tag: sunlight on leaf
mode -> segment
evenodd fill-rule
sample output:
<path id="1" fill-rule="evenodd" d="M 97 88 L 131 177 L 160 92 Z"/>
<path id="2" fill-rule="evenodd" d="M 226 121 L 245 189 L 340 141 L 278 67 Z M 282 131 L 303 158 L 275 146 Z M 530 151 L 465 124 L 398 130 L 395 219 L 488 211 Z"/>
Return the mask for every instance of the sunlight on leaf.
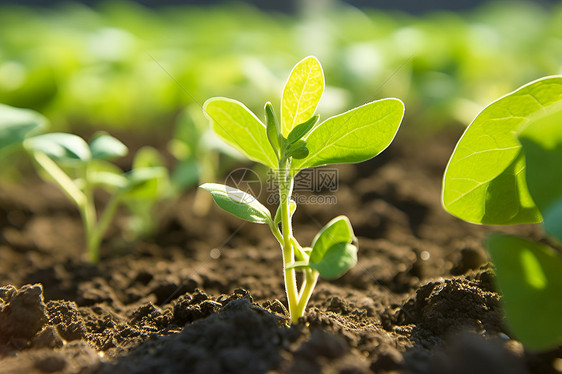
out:
<path id="1" fill-rule="evenodd" d="M 324 88 L 324 78 L 322 68 L 318 60 L 314 57 L 307 57 L 298 63 L 293 69 L 285 86 L 283 91 L 281 104 L 282 110 L 281 114 L 282 124 L 282 135 L 287 137 L 294 127 L 308 120 L 313 116 L 322 95 Z"/>

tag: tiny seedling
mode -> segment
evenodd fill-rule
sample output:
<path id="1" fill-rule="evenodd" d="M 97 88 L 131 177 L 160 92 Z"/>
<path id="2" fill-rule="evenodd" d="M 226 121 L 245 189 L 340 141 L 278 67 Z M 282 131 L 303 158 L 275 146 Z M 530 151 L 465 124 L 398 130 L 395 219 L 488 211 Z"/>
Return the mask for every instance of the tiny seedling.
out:
<path id="1" fill-rule="evenodd" d="M 94 263 L 99 262 L 99 248 L 104 235 L 120 203 L 138 194 L 149 194 L 152 189 L 146 186 L 168 175 L 164 167 L 138 167 L 125 174 L 109 161 L 125 155 L 128 151 L 127 147 L 117 139 L 105 133 L 97 133 L 89 144 L 77 135 L 66 133 L 50 133 L 34 135 L 46 127 L 47 120 L 36 112 L 0 105 L 0 151 L 5 152 L 23 149 L 28 153 L 36 165 L 42 178 L 57 185 L 79 209 L 84 225 L 89 260 Z M 101 187 L 110 192 L 111 197 L 98 219 L 94 198 L 95 187 Z"/>
<path id="2" fill-rule="evenodd" d="M 216 134 L 225 141 L 250 159 L 263 164 L 270 168 L 276 176 L 279 195 L 279 205 L 274 216 L 256 198 L 245 192 L 225 185 L 206 183 L 200 187 L 209 191 L 217 204 L 223 209 L 240 218 L 251 222 L 268 225 L 282 249 L 285 286 L 291 322 L 296 323 L 303 314 L 319 276 L 329 279 L 338 278 L 357 263 L 357 242 L 350 222 L 346 216 L 336 217 L 324 226 L 313 240 L 310 247 L 302 247 L 293 235 L 292 218 L 297 204 L 291 199 L 295 175 L 302 169 L 331 164 L 361 162 L 376 156 L 392 142 L 403 118 L 404 106 L 400 100 L 392 98 L 374 101 L 318 123 L 319 117 L 314 113 L 324 90 L 324 78 L 321 66 L 316 58 L 308 57 L 298 63 L 292 71 L 284 88 L 281 101 L 281 119 L 278 118 L 271 103 L 265 104 L 265 125 L 241 102 L 225 98 L 211 98 L 204 105 L 204 110 Z M 303 279 L 299 289 L 295 271 L 302 271 Z"/>
<path id="3" fill-rule="evenodd" d="M 540 79 L 530 83 L 490 104 L 472 122 L 459 141 L 449 161 L 443 180 L 443 206 L 452 214 L 466 221 L 480 224 L 507 225 L 543 222 L 544 229 L 549 236 L 553 246 L 510 235 L 494 234 L 487 239 L 486 245 L 495 266 L 497 284 L 501 293 L 507 321 L 515 336 L 531 349 L 543 350 L 562 344 L 562 261 L 559 244 L 562 238 L 562 76 L 554 76 Z"/>
<path id="4" fill-rule="evenodd" d="M 192 104 L 185 108 L 178 118 L 173 139 L 169 143 L 169 151 L 178 161 L 171 173 L 170 180 L 173 189 L 173 193 L 178 194 L 200 183 L 209 182 L 215 182 L 222 171 L 226 169 L 236 161 L 245 157 L 227 145 L 209 128 L 207 119 L 201 111 L 200 105 Z M 212 197 L 205 191 L 199 189 L 195 197 L 192 210 L 197 216 L 203 216 L 207 214 L 212 204 Z"/>

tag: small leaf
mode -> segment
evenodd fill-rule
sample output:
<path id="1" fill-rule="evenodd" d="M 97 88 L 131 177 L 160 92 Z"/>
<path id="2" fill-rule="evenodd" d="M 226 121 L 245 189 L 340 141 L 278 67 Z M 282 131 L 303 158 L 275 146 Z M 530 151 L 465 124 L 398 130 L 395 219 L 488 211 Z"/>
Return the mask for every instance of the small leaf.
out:
<path id="1" fill-rule="evenodd" d="M 330 221 L 317 235 L 313 240 L 309 263 L 311 268 L 315 269 L 325 278 L 331 279 L 339 277 L 356 264 L 357 260 L 357 247 L 351 244 L 355 239 L 351 225 L 347 217 L 343 216 L 339 216 Z"/>
<path id="2" fill-rule="evenodd" d="M 550 349 L 562 344 L 562 298 L 562 259 L 550 248 L 544 245 L 517 237 L 501 234 L 494 234 L 487 239 L 486 246 L 495 265 L 496 281 L 501 293 L 507 321 L 515 337 L 531 350 L 543 350 Z"/>
<path id="3" fill-rule="evenodd" d="M 479 114 L 465 131 L 458 143 L 448 163 L 444 177 L 442 198 L 445 209 L 450 213 L 464 220 L 475 223 L 492 224 L 516 224 L 541 222 L 541 216 L 529 192 L 525 178 L 525 156 L 515 135 L 531 122 L 536 120 L 541 116 L 550 114 L 554 104 L 562 100 L 562 76 L 543 78 L 528 84 L 490 104 Z"/>
<path id="4" fill-rule="evenodd" d="M 132 169 L 150 167 L 165 167 L 165 163 L 162 156 L 159 151 L 155 148 L 150 146 L 143 146 L 136 152 L 133 160 Z"/>
<path id="5" fill-rule="evenodd" d="M 88 144 L 80 137 L 72 134 L 64 133 L 50 133 L 28 138 L 23 145 L 28 149 L 34 151 L 39 151 L 45 154 L 54 160 L 63 161 L 74 161 L 87 162 L 91 160 L 91 154 Z"/>
<path id="6" fill-rule="evenodd" d="M 318 271 L 323 278 L 330 279 L 334 279 L 339 277 L 357 264 L 357 248 L 354 244 L 337 243 L 328 248 L 321 261 L 316 263 L 310 262 L 308 266 Z"/>
<path id="7" fill-rule="evenodd" d="M 235 188 L 224 185 L 212 183 L 206 183 L 200 186 L 200 187 L 210 192 L 215 202 L 224 210 L 240 218 L 254 223 L 269 224 L 271 221 L 271 215 L 268 209 L 252 196 L 245 192 Z"/>
<path id="8" fill-rule="evenodd" d="M 93 159 L 105 160 L 109 160 L 125 156 L 128 152 L 128 148 L 120 141 L 114 137 L 102 132 L 99 133 L 95 134 L 93 139 L 90 143 L 90 149 Z"/>
<path id="9" fill-rule="evenodd" d="M 309 151 L 304 140 L 298 140 L 298 141 L 290 145 L 283 155 L 286 158 L 292 157 L 295 159 L 301 159 L 307 157 L 309 153 Z"/>
<path id="10" fill-rule="evenodd" d="M 127 184 L 127 179 L 123 174 L 122 170 L 115 165 L 109 162 L 101 160 L 92 160 L 88 166 L 88 181 L 94 186 L 100 186 L 112 192 L 119 189 L 125 188 Z"/>
<path id="11" fill-rule="evenodd" d="M 309 132 L 319 120 L 319 115 L 315 115 L 305 122 L 298 125 L 294 128 L 292 130 L 287 137 L 287 142 L 289 145 L 294 143 L 299 140 Z"/>
<path id="12" fill-rule="evenodd" d="M 272 148 L 269 144 L 268 138 L 266 132 L 266 128 L 251 111 L 238 101 L 224 98 L 213 98 L 206 101 L 204 105 L 204 109 L 207 116 L 211 122 L 215 133 L 224 141 L 239 151 L 253 161 L 259 162 L 273 169 L 277 168 L 277 158 Z"/>
<path id="13" fill-rule="evenodd" d="M 21 144 L 26 137 L 42 130 L 46 128 L 48 123 L 45 117 L 31 110 L 21 109 L 1 104 L 0 105 L 0 151 L 1 151 L 13 145 Z"/>
<path id="14" fill-rule="evenodd" d="M 166 168 L 157 166 L 152 167 L 147 167 L 134 169 L 125 175 L 127 179 L 127 185 L 122 190 L 122 191 L 127 199 L 140 199 L 155 200 L 162 194 L 163 186 L 163 181 L 168 177 L 168 172 Z"/>
<path id="15" fill-rule="evenodd" d="M 283 91 L 281 105 L 282 111 L 281 115 L 282 121 L 282 135 L 286 138 L 293 128 L 299 124 L 304 122 L 313 116 L 322 95 L 324 88 L 324 78 L 322 68 L 318 60 L 314 57 L 307 57 L 298 63 L 291 72 Z"/>
<path id="16" fill-rule="evenodd" d="M 310 153 L 305 159 L 292 161 L 292 168 L 296 171 L 309 167 L 340 163 L 352 163 L 364 161 L 374 157 L 384 150 L 393 140 L 402 120 L 404 112 L 404 105 L 399 99 L 384 99 L 369 103 L 334 117 L 328 119 L 314 128 L 305 139 Z"/>
<path id="17" fill-rule="evenodd" d="M 279 159 L 280 156 L 281 147 L 280 145 L 279 138 L 281 134 L 280 127 L 278 120 L 271 103 L 267 102 L 265 106 L 266 118 L 266 129 L 268 140 L 276 154 Z"/>

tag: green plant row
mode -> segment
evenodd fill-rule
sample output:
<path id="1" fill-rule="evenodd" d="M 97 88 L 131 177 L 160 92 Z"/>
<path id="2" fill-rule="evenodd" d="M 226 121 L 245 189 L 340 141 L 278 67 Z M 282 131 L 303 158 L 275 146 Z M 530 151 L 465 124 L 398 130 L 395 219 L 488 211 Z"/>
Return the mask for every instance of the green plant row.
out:
<path id="1" fill-rule="evenodd" d="M 435 13 L 417 17 L 357 9 L 337 3 L 316 12 L 302 13 L 295 17 L 264 13 L 242 4 L 217 7 L 179 7 L 150 10 L 131 2 L 108 2 L 94 10 L 74 4 L 48 10 L 42 9 L 2 7 L 0 14 L 0 103 L 38 110 L 52 120 L 61 131 L 79 125 L 119 127 L 142 126 L 150 130 L 154 123 L 173 122 L 175 113 L 196 100 L 201 102 L 218 92 L 225 96 L 241 98 L 254 112 L 262 107 L 257 97 L 279 98 L 271 88 L 282 84 L 284 73 L 298 56 L 313 54 L 325 61 L 324 69 L 330 83 L 326 90 L 324 112 L 332 116 L 355 102 L 366 102 L 374 97 L 399 96 L 409 103 L 409 113 L 417 119 L 419 126 L 449 124 L 453 118 L 465 122 L 474 116 L 474 110 L 514 86 L 537 77 L 560 71 L 562 7 L 544 9 L 532 2 L 516 2 L 507 7 L 491 5 L 466 14 Z"/>

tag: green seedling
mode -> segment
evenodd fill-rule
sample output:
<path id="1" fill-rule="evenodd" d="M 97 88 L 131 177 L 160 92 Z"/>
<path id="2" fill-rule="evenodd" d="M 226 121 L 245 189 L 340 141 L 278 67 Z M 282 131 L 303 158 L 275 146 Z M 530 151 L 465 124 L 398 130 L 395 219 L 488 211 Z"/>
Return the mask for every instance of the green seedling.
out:
<path id="1" fill-rule="evenodd" d="M 449 161 L 443 180 L 443 203 L 446 210 L 464 220 L 478 224 L 507 225 L 541 222 L 553 245 L 535 242 L 514 236 L 495 234 L 487 239 L 486 246 L 495 265 L 497 285 L 501 292 L 507 321 L 515 336 L 531 349 L 542 350 L 562 344 L 562 260 L 559 247 L 562 240 L 562 130 L 562 76 L 554 76 L 540 79 L 530 83 L 490 104 L 474 120 L 460 139 Z"/>
<path id="2" fill-rule="evenodd" d="M 36 132 L 46 127 L 47 120 L 37 113 L 1 105 L 0 110 L 0 151 L 7 151 L 19 148 L 25 150 L 33 160 L 42 178 L 57 185 L 79 209 L 84 225 L 89 260 L 94 263 L 99 262 L 99 248 L 104 235 L 119 205 L 126 200 L 138 194 L 150 194 L 148 186 L 165 177 L 167 171 L 162 167 L 138 167 L 125 174 L 109 161 L 124 156 L 128 151 L 127 147 L 117 139 L 105 133 L 97 133 L 89 144 L 77 135 L 65 133 L 50 133 L 35 135 Z M 99 186 L 110 192 L 111 198 L 98 217 L 94 200 L 94 190 Z"/>
<path id="3" fill-rule="evenodd" d="M 173 139 L 169 143 L 169 151 L 178 161 L 171 174 L 171 183 L 174 193 L 178 194 L 198 184 L 205 182 L 215 182 L 220 174 L 232 163 L 244 158 L 241 154 L 222 142 L 209 127 L 207 120 L 201 111 L 200 105 L 192 104 L 185 108 L 178 118 Z M 203 190 L 199 190 L 196 194 L 193 205 L 193 213 L 199 216 L 203 216 L 207 214 L 212 203 L 212 197 Z"/>
<path id="4" fill-rule="evenodd" d="M 276 176 L 279 195 L 279 205 L 274 215 L 252 195 L 225 185 L 206 183 L 200 187 L 209 191 L 217 204 L 226 211 L 246 221 L 268 225 L 282 249 L 285 285 L 291 323 L 296 323 L 303 314 L 319 276 L 329 279 L 338 278 L 357 263 L 357 242 L 350 222 L 346 216 L 336 217 L 320 230 L 309 247 L 302 247 L 293 235 L 292 218 L 297 204 L 291 199 L 295 175 L 302 169 L 331 164 L 361 162 L 376 156 L 392 142 L 403 118 L 404 106 L 400 100 L 391 98 L 374 101 L 319 123 L 315 111 L 324 90 L 324 78 L 321 66 L 316 58 L 308 57 L 298 63 L 292 71 L 284 88 L 281 103 L 281 119 L 278 118 L 271 103 L 265 104 L 265 124 L 240 102 L 225 98 L 211 98 L 204 105 L 204 110 L 216 134 L 225 141 L 250 159 L 269 167 Z M 303 279 L 299 288 L 297 284 L 296 271 L 302 271 Z"/>

